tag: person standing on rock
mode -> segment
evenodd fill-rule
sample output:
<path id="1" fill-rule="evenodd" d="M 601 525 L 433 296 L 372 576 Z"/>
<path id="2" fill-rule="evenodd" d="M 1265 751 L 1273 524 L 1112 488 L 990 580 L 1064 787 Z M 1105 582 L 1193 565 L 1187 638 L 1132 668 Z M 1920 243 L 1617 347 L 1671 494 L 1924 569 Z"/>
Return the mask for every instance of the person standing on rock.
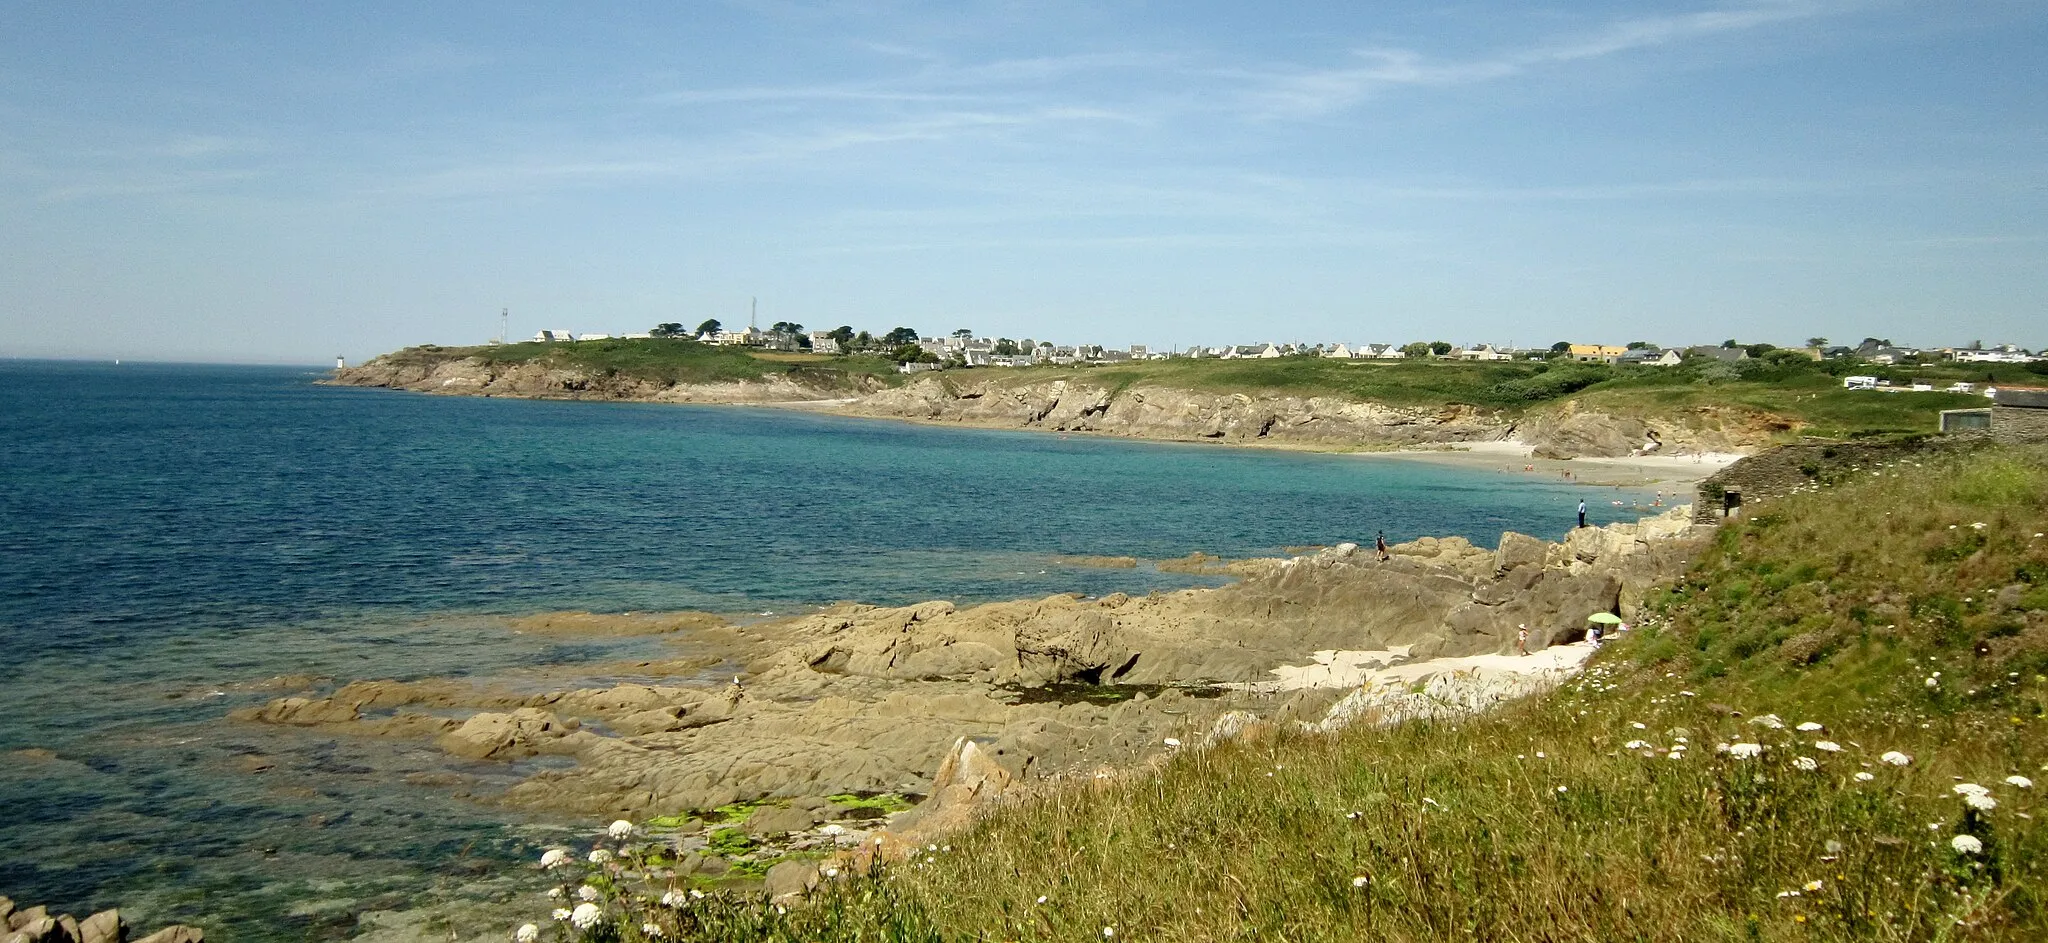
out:
<path id="1" fill-rule="evenodd" d="M 1586 516 L 1587 512 L 1587 506 L 1583 499 L 1578 502 L 1577 510 L 1578 520 L 1578 527 L 1583 528 L 1587 526 Z"/>
<path id="2" fill-rule="evenodd" d="M 1380 562 L 1387 562 L 1390 558 L 1390 554 L 1383 530 L 1378 532 L 1376 539 L 1376 549 Z"/>
<path id="3" fill-rule="evenodd" d="M 1517 642 L 1518 654 L 1522 656 L 1529 656 L 1528 645 L 1529 632 L 1526 624 L 1521 624 L 1518 629 Z"/>

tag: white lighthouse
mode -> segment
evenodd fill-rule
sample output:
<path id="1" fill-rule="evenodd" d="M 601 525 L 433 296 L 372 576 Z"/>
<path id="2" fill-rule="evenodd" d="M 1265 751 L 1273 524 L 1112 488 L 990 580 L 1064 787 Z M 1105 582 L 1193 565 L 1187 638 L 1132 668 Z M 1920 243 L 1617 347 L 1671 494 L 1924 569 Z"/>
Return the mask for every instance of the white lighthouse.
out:
<path id="1" fill-rule="evenodd" d="M 335 369 L 339 370 L 345 368 L 346 366 L 345 358 L 339 354 L 336 359 Z"/>

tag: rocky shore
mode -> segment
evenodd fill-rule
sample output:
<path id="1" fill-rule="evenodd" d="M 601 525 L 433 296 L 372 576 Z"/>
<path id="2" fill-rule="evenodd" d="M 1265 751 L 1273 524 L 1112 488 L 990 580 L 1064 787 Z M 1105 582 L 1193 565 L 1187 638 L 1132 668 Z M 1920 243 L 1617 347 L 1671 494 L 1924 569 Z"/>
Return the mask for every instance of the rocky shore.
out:
<path id="1" fill-rule="evenodd" d="M 987 370 L 925 375 L 893 389 L 863 377 L 855 389 L 808 385 L 787 374 L 746 381 L 676 384 L 532 363 L 496 363 L 473 357 L 427 361 L 381 358 L 336 370 L 327 384 L 443 394 L 553 399 L 799 406 L 848 416 L 1162 440 L 1346 451 L 1452 447 L 1465 444 L 1519 441 L 1534 458 L 1625 457 L 1655 437 L 1666 454 L 1741 451 L 1765 444 L 1785 426 L 1736 409 L 1704 409 L 1662 420 L 1611 414 L 1570 403 L 1518 417 L 1458 403 L 1425 408 L 1260 392 L 1214 393 L 1141 385 L 1128 388 L 1073 380 L 1030 380 Z"/>
<path id="2" fill-rule="evenodd" d="M 129 943 L 130 929 L 118 909 L 104 910 L 81 919 L 69 914 L 52 914 L 43 906 L 19 908 L 9 897 L 0 896 L 0 943 Z M 203 943 L 204 933 L 190 926 L 174 925 L 136 939 L 133 943 Z"/>
<path id="3" fill-rule="evenodd" d="M 456 790 L 484 802 L 583 816 L 712 820 L 714 810 L 749 802 L 783 810 L 757 831 L 803 832 L 847 814 L 846 797 L 920 797 L 946 791 L 963 742 L 1010 781 L 1025 782 L 1126 765 L 1209 734 L 1226 715 L 1321 723 L 1335 702 L 1360 688 L 1359 675 L 1304 670 L 1370 651 L 1385 666 L 1409 670 L 1401 689 L 1428 682 L 1431 664 L 1511 652 L 1518 626 L 1529 625 L 1536 652 L 1576 641 L 1593 612 L 1633 614 L 1646 590 L 1679 574 L 1699 542 L 1682 508 L 1660 518 L 1575 531 L 1561 544 L 1509 532 L 1491 549 L 1434 537 L 1396 546 L 1389 562 L 1349 544 L 1290 559 L 1236 561 L 1229 568 L 1242 579 L 1224 587 L 1094 599 L 1068 595 L 967 607 L 941 601 L 887 608 L 845 603 L 795 618 L 738 626 L 711 617 L 569 614 L 526 620 L 551 631 L 661 631 L 673 658 L 586 669 L 621 681 L 606 686 L 539 691 L 503 680 L 371 680 L 299 692 L 235 714 L 243 722 L 305 729 L 312 735 L 396 738 L 432 745 L 459 763 L 419 785 Z M 503 787 L 459 771 L 463 765 L 509 766 L 524 773 Z"/>

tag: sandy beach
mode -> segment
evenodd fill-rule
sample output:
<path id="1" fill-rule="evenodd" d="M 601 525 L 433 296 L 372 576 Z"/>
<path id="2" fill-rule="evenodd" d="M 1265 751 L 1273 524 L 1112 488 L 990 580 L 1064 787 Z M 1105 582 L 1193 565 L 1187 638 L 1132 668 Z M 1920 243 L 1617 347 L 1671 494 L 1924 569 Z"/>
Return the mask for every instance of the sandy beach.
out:
<path id="1" fill-rule="evenodd" d="M 1569 471 L 1576 482 L 1590 486 L 1654 488 L 1660 485 L 1674 485 L 1673 490 L 1688 489 L 1692 484 L 1723 469 L 1746 456 L 1737 453 L 1719 452 L 1604 458 L 1586 457 L 1564 460 L 1533 458 L 1531 446 L 1516 439 L 1488 442 L 1468 443 L 1429 449 L 1412 449 L 1370 453 L 1372 457 L 1388 457 L 1449 463 L 1471 468 L 1492 468 L 1503 473 L 1561 477 Z"/>

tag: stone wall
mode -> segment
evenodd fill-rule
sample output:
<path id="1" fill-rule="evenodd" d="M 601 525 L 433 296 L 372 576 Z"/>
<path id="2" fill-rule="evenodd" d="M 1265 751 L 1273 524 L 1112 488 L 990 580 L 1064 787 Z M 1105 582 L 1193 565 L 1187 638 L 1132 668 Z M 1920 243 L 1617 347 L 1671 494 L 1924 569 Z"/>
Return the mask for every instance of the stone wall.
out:
<path id="1" fill-rule="evenodd" d="M 1963 435 L 1938 438 L 1927 437 L 1869 442 L 1811 441 L 1778 447 L 1744 458 L 1695 485 L 1694 522 L 1710 524 L 1723 520 L 1724 496 L 1729 491 L 1739 492 L 1743 511 L 1790 494 L 1793 490 L 1840 472 L 1917 454 L 1970 447 L 1982 441 L 1982 436 Z"/>
<path id="2" fill-rule="evenodd" d="M 2048 408 L 2024 406 L 1993 405 L 1990 429 L 1992 438 L 2003 443 L 2027 443 L 2048 442 Z"/>

